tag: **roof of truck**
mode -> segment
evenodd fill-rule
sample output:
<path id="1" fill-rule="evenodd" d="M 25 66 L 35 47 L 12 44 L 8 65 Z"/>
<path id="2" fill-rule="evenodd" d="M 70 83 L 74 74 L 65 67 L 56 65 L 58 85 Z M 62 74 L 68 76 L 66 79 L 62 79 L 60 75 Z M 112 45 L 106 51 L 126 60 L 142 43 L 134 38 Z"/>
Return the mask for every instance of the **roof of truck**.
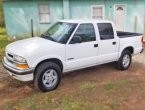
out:
<path id="1" fill-rule="evenodd" d="M 64 22 L 73 23 L 97 23 L 101 22 L 102 24 L 102 22 L 107 23 L 108 22 L 109 23 L 113 23 L 111 21 L 103 20 L 89 19 L 63 19 L 65 20 L 60 20 L 60 22 Z"/>

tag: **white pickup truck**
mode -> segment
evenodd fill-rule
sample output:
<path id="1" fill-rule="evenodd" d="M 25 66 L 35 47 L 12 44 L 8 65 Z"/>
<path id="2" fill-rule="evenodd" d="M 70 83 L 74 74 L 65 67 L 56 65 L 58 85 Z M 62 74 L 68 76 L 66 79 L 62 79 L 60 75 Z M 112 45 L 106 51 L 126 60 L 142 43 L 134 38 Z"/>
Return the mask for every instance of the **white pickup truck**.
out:
<path id="1" fill-rule="evenodd" d="M 115 28 L 112 22 L 108 21 L 86 20 L 61 20 L 56 23 L 51 27 L 43 34 L 39 37 L 30 38 L 23 40 L 17 41 L 8 45 L 6 48 L 5 55 L 3 62 L 3 66 L 7 69 L 10 75 L 15 78 L 22 81 L 29 81 L 34 80 L 34 83 L 37 88 L 44 92 L 53 90 L 57 88 L 60 83 L 61 79 L 62 73 L 83 68 L 89 67 L 106 63 L 111 62 L 116 62 L 118 69 L 123 70 L 128 69 L 131 63 L 132 57 L 133 55 L 141 53 L 143 51 L 142 42 L 143 44 L 143 39 L 142 35 L 137 33 L 121 32 L 116 32 Z"/>

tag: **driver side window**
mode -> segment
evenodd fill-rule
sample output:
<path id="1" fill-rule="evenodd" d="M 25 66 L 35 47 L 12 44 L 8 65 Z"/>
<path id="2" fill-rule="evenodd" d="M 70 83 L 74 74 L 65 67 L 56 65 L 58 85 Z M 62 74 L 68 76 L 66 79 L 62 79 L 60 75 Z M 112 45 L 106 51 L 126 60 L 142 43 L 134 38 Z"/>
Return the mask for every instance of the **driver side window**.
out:
<path id="1" fill-rule="evenodd" d="M 73 38 L 72 38 L 70 43 L 72 44 L 76 42 L 72 39 L 77 36 L 78 38 L 78 35 L 81 40 L 81 42 L 79 43 L 94 41 L 96 40 L 95 32 L 93 24 L 89 23 L 84 23 L 86 24 L 80 24 L 80 25 L 74 35 Z"/>

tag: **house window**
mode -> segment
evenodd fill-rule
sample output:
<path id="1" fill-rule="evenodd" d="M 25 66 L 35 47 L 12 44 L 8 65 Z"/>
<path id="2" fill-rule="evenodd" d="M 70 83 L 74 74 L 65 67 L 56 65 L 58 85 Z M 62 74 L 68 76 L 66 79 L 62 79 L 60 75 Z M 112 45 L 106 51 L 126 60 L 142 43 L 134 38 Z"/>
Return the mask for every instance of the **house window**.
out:
<path id="1" fill-rule="evenodd" d="M 50 21 L 50 11 L 48 5 L 39 5 L 39 17 L 40 23 L 49 23 Z"/>
<path id="2" fill-rule="evenodd" d="M 92 12 L 91 18 L 94 19 L 99 19 L 103 20 L 104 18 L 104 6 L 96 5 L 91 7 L 93 8 L 90 10 L 92 10 L 91 14 Z"/>

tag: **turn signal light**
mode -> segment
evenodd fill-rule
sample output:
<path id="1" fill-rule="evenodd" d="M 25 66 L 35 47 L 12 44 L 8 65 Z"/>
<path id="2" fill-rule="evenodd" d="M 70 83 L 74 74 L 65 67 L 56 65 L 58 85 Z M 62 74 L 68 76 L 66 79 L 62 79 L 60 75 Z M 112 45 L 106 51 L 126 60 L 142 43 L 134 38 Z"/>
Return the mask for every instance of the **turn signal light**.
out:
<path id="1" fill-rule="evenodd" d="M 28 69 L 30 67 L 26 64 L 16 64 L 16 67 L 22 69 Z"/>

